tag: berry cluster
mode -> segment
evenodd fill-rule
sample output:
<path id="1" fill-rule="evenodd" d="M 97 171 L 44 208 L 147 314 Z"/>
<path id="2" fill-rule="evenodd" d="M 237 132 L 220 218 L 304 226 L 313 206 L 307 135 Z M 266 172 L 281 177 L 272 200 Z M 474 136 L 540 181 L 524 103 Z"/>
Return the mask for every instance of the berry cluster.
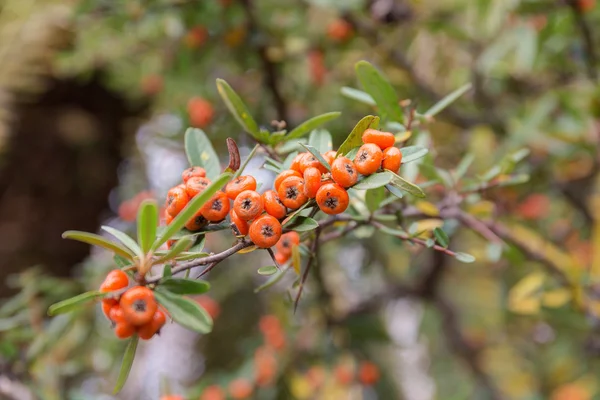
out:
<path id="1" fill-rule="evenodd" d="M 107 318 L 114 324 L 115 335 L 121 339 L 125 339 L 137 333 L 141 339 L 148 340 L 154 336 L 162 327 L 166 321 L 166 317 L 165 312 L 160 309 L 154 297 L 152 290 L 143 286 L 134 286 L 128 289 L 129 283 L 129 279 L 126 273 L 121 270 L 114 270 L 109 273 L 100 287 L 100 292 L 115 292 L 115 294 L 123 293 L 118 296 L 109 297 L 102 299 L 102 309 Z"/>

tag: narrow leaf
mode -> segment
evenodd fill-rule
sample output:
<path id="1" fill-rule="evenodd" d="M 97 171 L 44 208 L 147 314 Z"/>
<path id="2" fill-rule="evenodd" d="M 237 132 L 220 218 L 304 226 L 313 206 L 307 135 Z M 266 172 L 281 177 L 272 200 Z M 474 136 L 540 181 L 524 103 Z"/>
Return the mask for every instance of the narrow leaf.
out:
<path id="1" fill-rule="evenodd" d="M 454 179 L 458 181 L 459 180 L 464 176 L 473 162 L 475 158 L 473 154 L 471 153 L 467 153 L 461 160 L 457 166 L 454 172 Z"/>
<path id="2" fill-rule="evenodd" d="M 423 157 L 428 154 L 428 149 L 424 147 L 420 146 L 408 146 L 400 149 L 402 156 L 402 164 L 417 160 L 418 159 Z"/>
<path id="3" fill-rule="evenodd" d="M 427 196 L 425 194 L 421 188 L 416 185 L 412 183 L 407 181 L 401 177 L 395 174 L 390 171 L 387 171 L 393 174 L 392 181 L 391 179 L 390 185 L 400 189 L 417 197 L 423 198 Z"/>
<path id="4" fill-rule="evenodd" d="M 48 310 L 48 315 L 52 316 L 60 314 L 68 313 L 78 308 L 84 304 L 93 300 L 106 296 L 109 292 L 89 291 L 65 300 L 61 301 L 50 306 Z"/>
<path id="5" fill-rule="evenodd" d="M 208 333 L 212 330 L 213 322 L 209 314 L 196 302 L 188 298 L 177 295 L 162 289 L 159 285 L 154 292 L 156 299 L 168 312 L 174 321 L 191 330 L 203 334 Z"/>
<path id="6" fill-rule="evenodd" d="M 138 212 L 137 220 L 138 240 L 144 253 L 149 251 L 156 237 L 156 232 L 158 224 L 158 207 L 155 200 L 144 200 L 140 206 Z"/>
<path id="7" fill-rule="evenodd" d="M 363 179 L 353 186 L 354 189 L 361 190 L 365 190 L 378 188 L 384 186 L 388 184 L 392 181 L 393 177 L 392 173 L 385 170 L 384 172 L 373 174 Z"/>
<path id="8" fill-rule="evenodd" d="M 139 338 L 136 334 L 129 341 L 125 350 L 121 366 L 116 384 L 112 394 L 118 394 L 124 386 L 126 382 L 133 364 Z"/>
<path id="9" fill-rule="evenodd" d="M 403 112 L 399 104 L 399 100 L 394 89 L 384 75 L 376 68 L 368 62 L 363 60 L 358 62 L 355 67 L 358 78 L 365 91 L 373 98 L 382 114 L 388 118 L 399 122 L 403 122 Z"/>
<path id="10" fill-rule="evenodd" d="M 476 260 L 475 257 L 470 254 L 461 252 L 457 252 L 456 254 L 455 252 L 455 258 L 459 261 L 463 262 L 464 263 L 471 263 L 475 261 Z"/>
<path id="11" fill-rule="evenodd" d="M 435 227 L 433 233 L 437 241 L 442 247 L 447 248 L 449 244 L 449 239 L 445 231 L 438 227 Z"/>
<path id="12" fill-rule="evenodd" d="M 119 269 L 120 268 L 125 268 L 132 265 L 132 261 L 117 254 L 115 254 L 113 258 L 113 260 Z"/>
<path id="13" fill-rule="evenodd" d="M 285 136 L 282 139 L 286 141 L 299 138 L 305 135 L 316 128 L 323 124 L 339 117 L 342 114 L 339 112 L 330 112 L 312 118 L 304 122 L 297 127 L 291 131 Z"/>
<path id="14" fill-rule="evenodd" d="M 224 102 L 231 113 L 244 130 L 245 130 L 258 140 L 260 134 L 260 130 L 257 124 L 251 115 L 248 109 L 239 96 L 224 79 L 217 79 L 216 82 L 218 91 Z"/>
<path id="15" fill-rule="evenodd" d="M 353 88 L 349 87 L 342 87 L 340 91 L 342 95 L 346 97 L 360 102 L 372 106 L 376 106 L 375 100 L 367 93 L 358 89 Z"/>
<path id="16" fill-rule="evenodd" d="M 211 142 L 203 130 L 196 128 L 188 128 L 185 133 L 185 150 L 190 166 L 199 166 L 205 169 L 208 178 L 213 179 L 219 175 L 221 168 L 218 156 L 213 147 Z"/>
<path id="17" fill-rule="evenodd" d="M 449 94 L 443 98 L 434 105 L 423 114 L 429 117 L 434 116 L 440 112 L 447 107 L 472 88 L 472 83 L 467 83 Z"/>
<path id="18" fill-rule="evenodd" d="M 187 251 L 192 246 L 195 241 L 195 237 L 188 237 L 190 236 L 179 239 L 171 249 L 161 257 L 154 262 L 155 264 L 159 264 L 176 257 L 181 253 Z M 198 250 L 201 251 L 202 249 Z"/>
<path id="19" fill-rule="evenodd" d="M 370 115 L 363 118 L 358 122 L 349 135 L 342 144 L 339 148 L 337 152 L 336 157 L 340 155 L 344 155 L 354 148 L 362 146 L 362 136 L 365 130 L 371 128 L 376 129 L 379 125 L 379 117 Z"/>
<path id="20" fill-rule="evenodd" d="M 114 228 L 107 226 L 101 226 L 101 229 L 113 235 L 135 254 L 137 256 L 141 259 L 144 254 L 140 246 L 130 236 L 123 232 Z"/>
<path id="21" fill-rule="evenodd" d="M 91 233 L 79 231 L 71 230 L 70 231 L 66 231 L 62 234 L 62 238 L 76 240 L 85 243 L 99 246 L 111 251 L 120 256 L 129 260 L 132 260 L 134 256 L 133 252 L 124 246 L 119 243 L 112 242 L 99 235 Z"/>
<path id="22" fill-rule="evenodd" d="M 384 200 L 385 196 L 385 189 L 382 187 L 378 187 L 378 188 L 367 190 L 365 196 L 365 200 L 368 210 L 373 213 L 378 210 L 382 201 Z"/>
<path id="23" fill-rule="evenodd" d="M 312 131 L 309 137 L 308 144 L 314 148 L 322 154 L 332 149 L 333 144 L 331 134 L 326 130 L 322 129 L 318 129 Z"/>
<path id="24" fill-rule="evenodd" d="M 311 146 L 302 144 L 303 147 L 307 149 L 323 166 L 325 166 L 328 171 L 331 171 L 331 167 L 327 161 L 326 161 L 318 150 Z"/>
<path id="25" fill-rule="evenodd" d="M 296 216 L 284 225 L 285 229 L 293 230 L 299 232 L 303 232 L 313 230 L 319 227 L 318 222 L 313 219 L 309 217 L 301 216 Z"/>
<path id="26" fill-rule="evenodd" d="M 242 176 L 241 175 L 251 159 L 253 158 L 256 153 L 256 152 L 260 146 L 259 144 L 256 144 L 244 161 L 241 165 L 239 169 L 234 173 L 233 178 L 234 179 L 240 176 Z"/>
<path id="27" fill-rule="evenodd" d="M 154 250 L 158 249 L 161 245 L 171 238 L 174 234 L 184 227 L 184 226 L 209 199 L 229 181 L 232 175 L 230 172 L 225 172 L 216 179 L 201 193 L 194 197 L 180 213 L 173 220 L 167 227 L 161 237 L 156 240 L 152 248 Z"/>
<path id="28" fill-rule="evenodd" d="M 257 272 L 258 274 L 268 276 L 268 275 L 272 275 L 278 272 L 279 270 L 277 267 L 273 266 L 266 266 L 258 269 Z"/>
<path id="29" fill-rule="evenodd" d="M 209 290 L 211 286 L 208 282 L 200 280 L 187 279 L 181 278 L 168 278 L 160 281 L 159 287 L 172 293 L 183 295 L 189 294 L 190 295 L 201 294 L 205 293 Z"/>
<path id="30" fill-rule="evenodd" d="M 270 277 L 266 282 L 258 287 L 254 290 L 254 293 L 257 293 L 274 285 L 280 281 L 288 270 L 290 269 L 290 266 L 287 267 L 272 275 Z"/>

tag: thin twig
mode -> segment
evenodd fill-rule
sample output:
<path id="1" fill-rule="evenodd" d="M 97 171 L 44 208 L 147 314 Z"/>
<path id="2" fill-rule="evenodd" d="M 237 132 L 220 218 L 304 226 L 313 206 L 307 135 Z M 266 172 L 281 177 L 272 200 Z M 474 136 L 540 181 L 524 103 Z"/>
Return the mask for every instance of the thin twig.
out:
<path id="1" fill-rule="evenodd" d="M 311 245 L 310 253 L 305 270 L 302 276 L 298 291 L 294 303 L 294 313 L 296 312 L 303 290 L 306 279 L 307 281 L 308 274 L 315 259 L 318 251 L 319 242 L 319 238 L 321 233 L 321 229 L 320 227 L 316 229 L 315 237 Z"/>

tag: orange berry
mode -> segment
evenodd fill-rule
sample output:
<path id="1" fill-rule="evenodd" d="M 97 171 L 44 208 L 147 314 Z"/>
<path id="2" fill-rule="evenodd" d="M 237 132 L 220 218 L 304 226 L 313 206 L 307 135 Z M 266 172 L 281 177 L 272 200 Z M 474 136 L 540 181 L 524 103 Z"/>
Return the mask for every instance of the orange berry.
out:
<path id="1" fill-rule="evenodd" d="M 114 312 L 113 308 L 118 308 L 118 301 L 115 299 L 103 299 L 101 304 L 102 310 L 105 316 L 110 320 L 111 320 L 110 315 Z"/>
<path id="2" fill-rule="evenodd" d="M 338 157 L 331 165 L 331 175 L 334 181 L 339 185 L 343 187 L 349 187 L 353 185 L 357 182 L 358 178 L 358 173 L 356 168 L 354 164 L 351 160 L 346 157 Z"/>
<path id="3" fill-rule="evenodd" d="M 385 150 L 385 149 L 394 145 L 395 141 L 395 137 L 392 133 L 388 132 L 384 132 L 373 129 L 368 129 L 364 131 L 362 136 L 362 140 L 364 144 L 371 143 L 377 145 L 381 150 Z"/>
<path id="4" fill-rule="evenodd" d="M 262 387 L 269 386 L 272 382 L 276 372 L 277 372 L 277 360 L 272 350 L 265 346 L 259 348 L 255 351 L 254 358 L 255 380 L 257 386 Z"/>
<path id="5" fill-rule="evenodd" d="M 248 232 L 249 226 L 248 222 L 240 218 L 237 214 L 234 209 L 230 209 L 230 219 L 232 224 L 234 224 L 237 229 L 238 233 L 234 231 L 235 234 L 239 233 L 242 236 L 246 236 Z"/>
<path id="6" fill-rule="evenodd" d="M 347 385 L 351 383 L 354 378 L 354 373 L 353 369 L 350 365 L 344 364 L 339 364 L 334 369 L 334 375 L 339 384 L 343 385 Z"/>
<path id="7" fill-rule="evenodd" d="M 166 318 L 165 314 L 161 309 L 157 309 L 151 321 L 141 326 L 138 330 L 138 334 L 140 338 L 144 340 L 148 340 L 154 336 L 164 325 L 166 322 Z"/>
<path id="8" fill-rule="evenodd" d="M 308 53 L 307 57 L 309 70 L 312 81 L 316 86 L 321 86 L 324 82 L 326 77 L 327 71 L 326 67 L 325 62 L 324 52 L 320 49 L 311 49 Z"/>
<path id="9" fill-rule="evenodd" d="M 246 176 L 241 176 L 231 181 L 227 184 L 225 188 L 225 192 L 231 200 L 235 200 L 238 195 L 242 192 L 248 190 L 255 191 L 257 187 L 257 183 L 254 177 L 248 175 L 244 175 Z"/>
<path id="10" fill-rule="evenodd" d="M 397 173 L 400 167 L 402 159 L 402 153 L 398 148 L 394 147 L 389 147 L 383 151 L 382 168 L 393 172 Z"/>
<path id="11" fill-rule="evenodd" d="M 124 315 L 125 320 L 135 326 L 143 325 L 151 321 L 158 308 L 158 305 L 151 290 L 143 286 L 136 286 L 126 291 L 122 296 L 119 303 Z"/>
<path id="12" fill-rule="evenodd" d="M 184 37 L 184 41 L 186 46 L 190 49 L 197 49 L 204 44 L 208 36 L 208 32 L 206 28 L 202 26 L 197 26 L 190 29 Z"/>
<path id="13" fill-rule="evenodd" d="M 326 372 L 323 366 L 318 365 L 316 366 L 312 366 L 306 373 L 306 377 L 314 390 L 318 389 L 325 383 L 326 377 Z"/>
<path id="14" fill-rule="evenodd" d="M 292 231 L 286 233 L 282 235 L 280 240 L 277 242 L 276 247 L 278 254 L 282 254 L 284 256 L 289 258 L 291 256 L 293 247 L 299 245 L 300 241 L 300 236 L 296 231 Z"/>
<path id="15" fill-rule="evenodd" d="M 525 219 L 532 220 L 541 219 L 548 215 L 550 210 L 551 204 L 551 200 L 546 195 L 537 193 L 529 195 L 526 199 L 519 204 L 516 211 L 519 216 Z"/>
<path id="16" fill-rule="evenodd" d="M 274 315 L 268 314 L 270 315 L 265 315 L 260 318 L 259 323 L 259 329 L 263 335 L 267 335 L 282 332 L 282 327 L 281 323 L 278 318 Z"/>
<path id="17" fill-rule="evenodd" d="M 316 197 L 316 201 L 321 211 L 331 215 L 339 214 L 345 211 L 349 204 L 349 197 L 347 191 L 342 187 L 335 183 L 327 183 L 319 188 Z"/>
<path id="18" fill-rule="evenodd" d="M 380 376 L 379 369 L 374 363 L 365 361 L 360 364 L 358 374 L 358 378 L 361 383 L 368 386 L 374 385 L 378 381 Z"/>
<path id="19" fill-rule="evenodd" d="M 187 108 L 191 127 L 203 128 L 207 126 L 212 122 L 214 115 L 214 110 L 212 104 L 206 100 L 198 97 L 193 97 L 188 103 Z"/>
<path id="20" fill-rule="evenodd" d="M 310 167 L 304 170 L 304 191 L 305 195 L 309 198 L 314 198 L 318 189 L 321 185 L 321 179 L 322 173 L 318 168 Z"/>
<path id="21" fill-rule="evenodd" d="M 332 150 L 330 150 L 323 154 L 323 158 L 327 161 L 330 166 L 331 166 L 336 157 L 336 151 Z"/>
<path id="22" fill-rule="evenodd" d="M 190 177 L 185 184 L 186 188 L 186 192 L 190 199 L 198 194 L 203 192 L 211 183 L 210 179 L 203 177 Z"/>
<path id="23" fill-rule="evenodd" d="M 299 166 L 300 170 L 299 172 L 303 174 L 307 168 L 313 167 L 318 169 L 319 170 L 323 173 L 324 173 L 328 172 L 325 166 L 321 164 L 321 163 L 316 157 L 309 153 L 306 153 L 304 157 L 300 160 Z"/>
<path id="24" fill-rule="evenodd" d="M 249 237 L 255 245 L 261 248 L 269 248 L 275 245 L 279 240 L 282 234 L 282 227 L 280 222 L 274 217 L 268 214 L 260 217 L 253 221 L 249 229 Z"/>
<path id="25" fill-rule="evenodd" d="M 103 293 L 122 289 L 128 286 L 129 282 L 129 279 L 126 273 L 118 269 L 116 269 L 109 272 L 100 287 L 99 291 Z"/>
<path id="26" fill-rule="evenodd" d="M 226 395 L 223 389 L 217 385 L 212 385 L 207 387 L 206 387 L 202 393 L 200 400 L 224 400 L 226 399 Z"/>
<path id="27" fill-rule="evenodd" d="M 166 395 L 161 397 L 160 400 L 183 400 L 185 399 L 181 396 L 177 395 Z"/>
<path id="28" fill-rule="evenodd" d="M 593 10 L 595 6 L 596 0 L 578 0 L 577 2 L 577 6 L 581 12 L 585 13 Z"/>
<path id="29" fill-rule="evenodd" d="M 196 214 L 186 222 L 185 227 L 187 229 L 194 232 L 197 231 L 201 230 L 203 228 L 208 224 L 208 220 L 204 217 L 202 213 L 202 209 L 201 209 L 196 212 Z"/>
<path id="30" fill-rule="evenodd" d="M 278 174 L 274 182 L 274 190 L 277 191 L 281 183 L 287 178 L 291 176 L 295 176 L 301 178 L 302 178 L 302 174 L 299 172 L 293 169 L 288 169 L 290 170 L 285 170 Z"/>
<path id="31" fill-rule="evenodd" d="M 200 211 L 203 217 L 207 220 L 213 222 L 218 222 L 224 220 L 229 212 L 230 208 L 230 200 L 224 192 L 219 191 L 212 196 L 210 200 L 201 207 Z"/>
<path id="32" fill-rule="evenodd" d="M 335 20 L 328 25 L 327 30 L 327 35 L 333 40 L 338 42 L 342 42 L 348 40 L 352 36 L 353 32 L 353 28 L 351 24 L 347 21 L 341 18 Z"/>
<path id="33" fill-rule="evenodd" d="M 295 157 L 292 161 L 291 166 L 290 164 L 290 169 L 299 172 L 301 175 L 303 171 L 302 172 L 300 165 L 301 161 L 307 153 L 308 152 L 302 152 L 295 156 Z"/>
<path id="34" fill-rule="evenodd" d="M 381 166 L 383 158 L 383 152 L 376 144 L 368 143 L 361 146 L 355 158 L 354 163 L 356 169 L 360 174 L 365 175 L 370 175 L 376 172 Z"/>
<path id="35" fill-rule="evenodd" d="M 281 253 L 276 253 L 275 256 L 275 260 L 278 265 L 282 265 L 286 263 L 290 258 L 290 256 L 287 256 Z"/>
<path id="36" fill-rule="evenodd" d="M 120 339 L 125 339 L 131 337 L 136 332 L 135 327 L 131 324 L 127 322 L 119 322 L 121 323 L 116 323 L 114 330 L 116 336 Z"/>
<path id="37" fill-rule="evenodd" d="M 304 192 L 304 180 L 301 178 L 292 176 L 283 180 L 278 188 L 277 192 L 282 203 L 288 208 L 292 209 L 296 209 L 302 206 L 308 199 Z"/>
<path id="38" fill-rule="evenodd" d="M 166 206 L 167 212 L 174 217 L 178 215 L 181 210 L 186 206 L 189 201 L 189 196 L 186 191 L 186 190 L 178 186 L 169 190 L 167 195 Z"/>
<path id="39" fill-rule="evenodd" d="M 233 208 L 239 218 L 248 221 L 253 219 L 262 213 L 264 209 L 263 199 L 256 191 L 250 190 L 245 190 L 238 195 L 235 200 Z"/>
<path id="40" fill-rule="evenodd" d="M 182 173 L 182 179 L 185 184 L 188 180 L 193 177 L 206 177 L 206 170 L 203 168 L 198 166 L 194 166 L 184 170 Z"/>
<path id="41" fill-rule="evenodd" d="M 281 201 L 277 193 L 273 190 L 268 190 L 262 194 L 264 206 L 266 213 L 278 219 L 281 219 L 285 217 L 287 213 L 287 210 L 285 206 Z"/>
<path id="42" fill-rule="evenodd" d="M 252 384 L 246 379 L 242 378 L 239 378 L 232 381 L 228 386 L 229 392 L 232 398 L 236 400 L 241 400 L 249 398 L 252 394 L 253 388 Z"/>
<path id="43" fill-rule="evenodd" d="M 165 211 L 164 214 L 165 225 L 169 225 L 173 220 L 174 218 L 172 215 Z"/>

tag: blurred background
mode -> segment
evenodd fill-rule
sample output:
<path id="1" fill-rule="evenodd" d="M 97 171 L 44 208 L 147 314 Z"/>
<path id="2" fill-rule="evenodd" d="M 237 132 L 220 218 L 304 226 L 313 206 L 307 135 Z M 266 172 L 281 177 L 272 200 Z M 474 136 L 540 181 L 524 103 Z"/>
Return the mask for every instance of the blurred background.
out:
<path id="1" fill-rule="evenodd" d="M 0 10 L 0 399 L 158 399 L 161 393 L 181 394 L 185 399 L 219 399 L 217 385 L 231 398 L 280 399 L 457 399 L 581 400 L 600 399 L 600 321 L 592 270 L 600 271 L 599 189 L 600 91 L 598 80 L 600 49 L 600 7 L 588 0 L 2 0 Z M 506 223 L 503 247 L 449 219 L 442 222 L 451 236 L 451 247 L 475 255 L 478 261 L 466 265 L 363 228 L 322 247 L 318 270 L 311 275 L 297 314 L 293 314 L 292 276 L 258 294 L 254 291 L 268 280 L 255 270 L 272 262 L 262 251 L 230 258 L 211 273 L 212 291 L 197 299 L 215 317 L 215 331 L 202 337 L 170 323 L 157 338 L 141 344 L 130 378 L 121 395 L 111 395 L 124 348 L 97 306 L 50 319 L 46 315 L 48 304 L 96 287 L 114 266 L 111 254 L 60 237 L 68 229 L 96 232 L 104 224 L 134 233 L 137 207 L 144 198 L 156 198 L 161 205 L 168 189 L 179 182 L 187 161 L 182 146 L 186 126 L 203 128 L 226 165 L 225 137 L 235 137 L 244 158 L 254 146 L 253 139 L 241 130 L 217 95 L 215 78 L 225 78 L 246 102 L 258 123 L 271 129 L 283 120 L 290 128 L 315 115 L 342 110 L 342 116 L 326 125 L 338 146 L 361 117 L 377 111 L 355 99 L 346 87 L 359 88 L 353 64 L 365 58 L 386 73 L 400 97 L 422 111 L 469 81 L 473 88 L 421 130 L 419 141 L 431 151 L 413 177 L 430 179 L 428 164 L 443 172 L 454 169 L 469 153 L 471 174 L 483 174 L 519 148 L 530 151 L 521 170 L 530 176 L 529 183 L 474 194 L 468 211 L 479 218 Z M 257 156 L 247 169 L 268 187 L 274 176 Z M 231 244 L 231 235 L 217 233 L 207 236 L 207 249 L 223 249 Z M 417 297 L 401 288 L 410 284 L 422 285 Z M 578 307 L 584 292 L 592 298 L 591 307 Z M 562 274 L 572 282 L 568 290 L 560 286 Z"/>

